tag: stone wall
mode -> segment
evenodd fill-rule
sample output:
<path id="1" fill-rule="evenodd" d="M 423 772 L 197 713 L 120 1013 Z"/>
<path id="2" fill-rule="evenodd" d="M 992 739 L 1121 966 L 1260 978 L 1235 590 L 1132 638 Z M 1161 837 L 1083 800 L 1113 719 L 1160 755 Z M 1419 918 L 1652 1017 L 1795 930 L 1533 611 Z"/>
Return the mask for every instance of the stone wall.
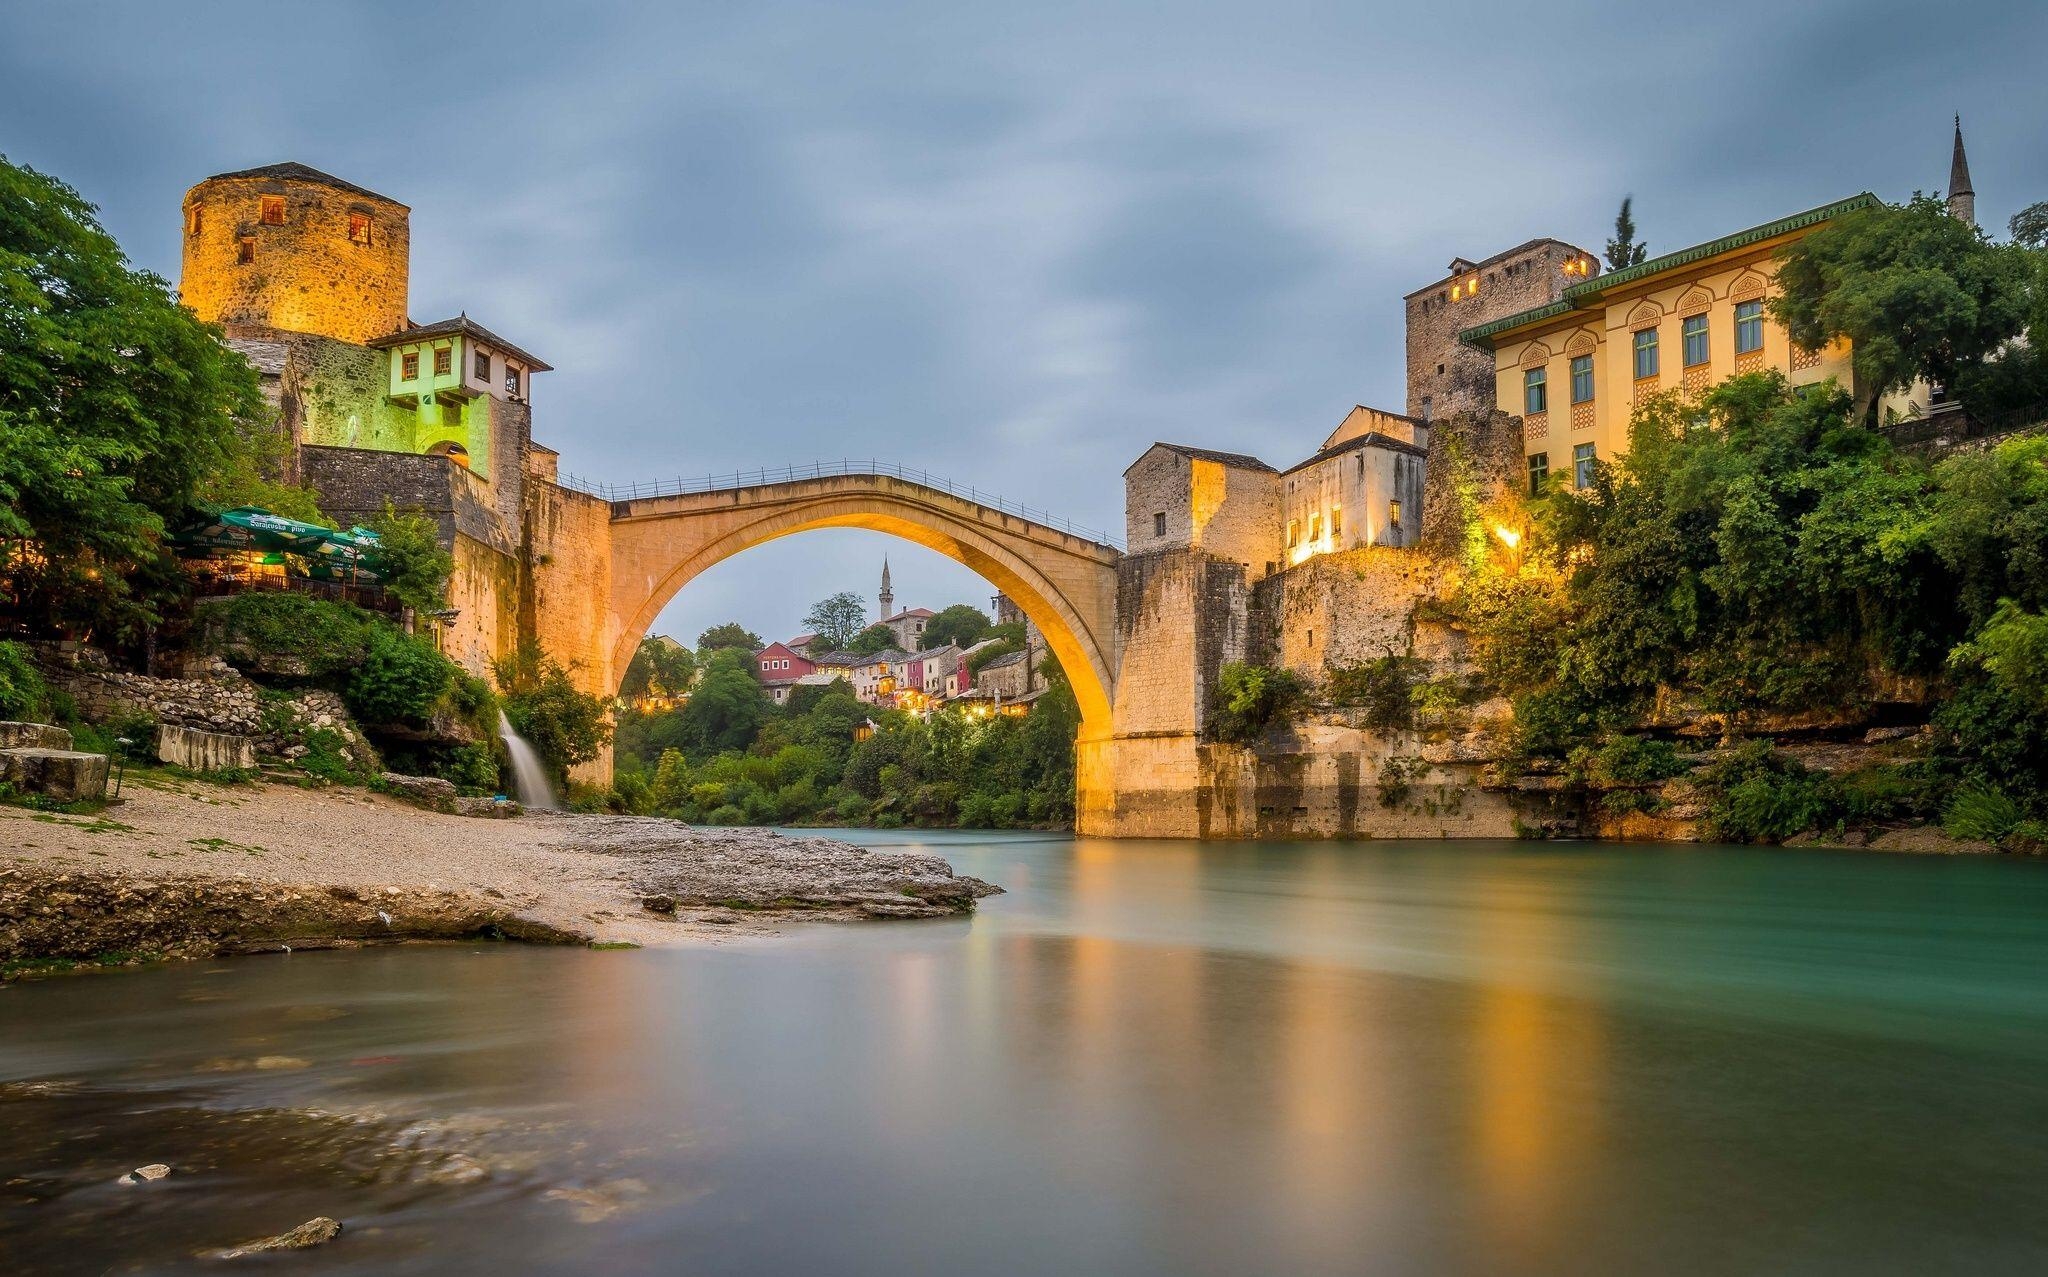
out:
<path id="1" fill-rule="evenodd" d="M 1459 474 L 1470 484 L 1470 495 L 1480 508 L 1515 509 L 1528 488 L 1520 418 L 1498 411 L 1479 413 L 1462 413 L 1439 422 L 1430 430 L 1420 546 L 1431 554 L 1454 560 L 1462 559 L 1466 531 Z"/>
<path id="2" fill-rule="evenodd" d="M 1408 549 L 1374 548 L 1317 556 L 1255 585 L 1251 602 L 1249 659 L 1259 664 L 1285 666 L 1319 686 L 1331 670 L 1360 664 L 1379 657 L 1409 655 L 1415 645 L 1414 606 L 1442 588 L 1447 567 L 1438 559 Z"/>

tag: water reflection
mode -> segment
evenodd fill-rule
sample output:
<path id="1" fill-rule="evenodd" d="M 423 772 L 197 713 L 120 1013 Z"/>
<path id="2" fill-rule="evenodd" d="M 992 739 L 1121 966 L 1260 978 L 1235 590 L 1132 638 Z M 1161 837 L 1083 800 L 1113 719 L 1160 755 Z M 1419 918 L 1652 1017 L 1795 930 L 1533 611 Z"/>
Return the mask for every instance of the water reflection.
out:
<path id="1" fill-rule="evenodd" d="M 2047 1184 L 2048 1026 L 2041 995 L 2043 866 L 1726 852 L 1421 845 L 1136 845 L 983 838 L 934 840 L 960 867 L 1011 887 L 972 922 L 824 928 L 714 951 L 584 953 L 496 947 L 306 955 L 15 987 L 0 995 L 0 1082 L 57 1078 L 74 1089 L 0 1088 L 0 1248 L 23 1270 L 172 1270 L 193 1251 L 333 1213 L 350 1231 L 317 1259 L 321 1272 L 651 1272 L 768 1273 L 1510 1273 L 1804 1271 L 2039 1271 L 2048 1236 L 2031 1203 Z M 181 1166 L 164 1193 L 112 1193 L 119 1172 L 158 1158 Z"/>

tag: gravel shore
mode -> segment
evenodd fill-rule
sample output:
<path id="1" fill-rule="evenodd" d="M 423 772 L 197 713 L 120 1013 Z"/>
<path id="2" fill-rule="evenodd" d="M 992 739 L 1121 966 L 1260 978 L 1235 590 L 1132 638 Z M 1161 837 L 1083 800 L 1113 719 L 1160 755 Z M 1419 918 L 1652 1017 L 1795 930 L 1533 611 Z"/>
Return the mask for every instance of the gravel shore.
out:
<path id="1" fill-rule="evenodd" d="M 1001 889 L 954 873 L 938 856 L 873 851 L 828 838 L 784 837 L 765 830 L 700 829 L 661 819 L 536 813 L 513 819 L 474 819 L 426 811 L 370 791 L 261 784 L 226 787 L 156 775 L 130 777 L 121 800 L 97 816 L 68 816 L 0 806 L 0 959 L 93 956 L 113 950 L 189 955 L 467 935 L 486 930 L 534 940 L 687 944 L 774 933 L 797 919 L 930 917 L 971 911 L 977 898 Z"/>

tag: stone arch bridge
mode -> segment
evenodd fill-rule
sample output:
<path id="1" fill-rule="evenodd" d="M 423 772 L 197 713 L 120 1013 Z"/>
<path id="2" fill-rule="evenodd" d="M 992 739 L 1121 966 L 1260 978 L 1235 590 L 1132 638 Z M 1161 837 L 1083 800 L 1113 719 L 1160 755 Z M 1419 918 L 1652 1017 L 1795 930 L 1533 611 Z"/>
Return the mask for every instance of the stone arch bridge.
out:
<path id="1" fill-rule="evenodd" d="M 992 583 L 1036 623 L 1069 679 L 1082 717 L 1080 801 L 1084 813 L 1107 800 L 1088 762 L 1112 736 L 1119 550 L 1103 535 L 916 471 L 869 462 L 823 464 L 674 484 L 600 487 L 578 483 L 538 484 L 528 522 L 533 579 L 529 624 L 549 654 L 575 666 L 587 690 L 613 695 L 638 644 L 663 608 L 696 576 L 719 562 L 768 541 L 810 530 L 850 526 L 893 534 L 953 558 Z"/>

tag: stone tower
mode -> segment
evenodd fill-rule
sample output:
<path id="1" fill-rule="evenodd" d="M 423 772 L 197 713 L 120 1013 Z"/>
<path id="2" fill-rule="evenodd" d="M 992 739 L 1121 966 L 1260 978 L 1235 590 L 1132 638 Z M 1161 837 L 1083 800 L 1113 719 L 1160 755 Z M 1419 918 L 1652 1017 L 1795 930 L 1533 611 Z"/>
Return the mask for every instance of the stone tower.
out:
<path id="1" fill-rule="evenodd" d="M 1947 193 L 1947 208 L 1951 217 L 1975 227 L 1974 195 L 1958 115 L 1955 119 L 1955 125 L 1950 176 Z"/>
<path id="2" fill-rule="evenodd" d="M 880 613 L 877 621 L 887 621 L 894 613 L 893 603 L 894 597 L 891 586 L 890 571 L 886 555 L 882 571 L 879 599 Z"/>
<path id="3" fill-rule="evenodd" d="M 313 334 L 360 344 L 407 327 L 410 210 L 405 205 L 302 164 L 285 163 L 213 176 L 190 189 L 185 198 L 180 297 L 202 320 L 224 325 L 232 336 L 258 336 L 276 332 Z"/>
<path id="4" fill-rule="evenodd" d="M 1492 355 L 1457 341 L 1462 330 L 1559 299 L 1563 289 L 1598 274 L 1600 267 L 1594 254 L 1554 239 L 1538 239 L 1475 263 L 1461 257 L 1452 261 L 1445 277 L 1405 296 L 1407 375 L 1406 415 L 1421 421 L 1441 419 L 1463 412 L 1489 413 L 1494 407 L 1495 373 Z"/>

